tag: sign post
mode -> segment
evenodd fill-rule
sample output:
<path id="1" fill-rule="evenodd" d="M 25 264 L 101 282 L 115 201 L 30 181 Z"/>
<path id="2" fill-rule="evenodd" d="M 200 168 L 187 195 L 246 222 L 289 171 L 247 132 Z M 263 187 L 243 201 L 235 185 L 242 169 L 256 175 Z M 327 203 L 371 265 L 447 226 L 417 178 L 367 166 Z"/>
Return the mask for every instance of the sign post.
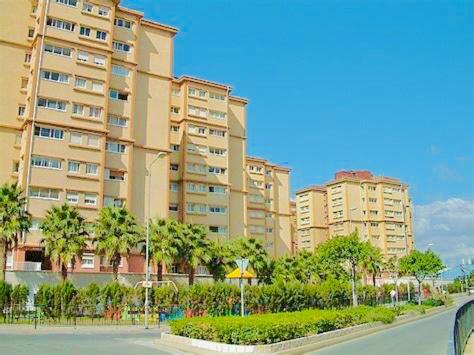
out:
<path id="1" fill-rule="evenodd" d="M 249 263 L 249 259 L 238 259 L 237 258 L 236 263 L 238 266 L 240 273 L 239 281 L 240 285 L 241 297 L 241 316 L 243 317 L 245 316 L 244 295 L 244 288 L 243 277 Z"/>

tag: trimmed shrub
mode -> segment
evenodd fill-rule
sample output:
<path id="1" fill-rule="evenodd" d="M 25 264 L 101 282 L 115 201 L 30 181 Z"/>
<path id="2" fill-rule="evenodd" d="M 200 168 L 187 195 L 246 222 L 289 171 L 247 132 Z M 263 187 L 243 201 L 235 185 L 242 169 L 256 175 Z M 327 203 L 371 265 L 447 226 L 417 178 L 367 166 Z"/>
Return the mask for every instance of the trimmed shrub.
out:
<path id="1" fill-rule="evenodd" d="M 390 324 L 395 318 L 395 314 L 391 309 L 380 307 L 376 308 L 372 307 L 362 306 L 361 307 L 337 310 L 312 310 L 247 316 L 249 317 L 233 317 L 195 318 L 179 320 L 170 322 L 172 334 L 193 338 L 232 344 L 246 345 L 269 344 L 339 329 L 355 325 L 379 321 Z"/>
<path id="2" fill-rule="evenodd" d="M 11 295 L 12 289 L 11 285 L 3 281 L 1 282 L 0 283 L 0 314 L 5 314 L 7 311 L 10 305 L 11 301 Z"/>

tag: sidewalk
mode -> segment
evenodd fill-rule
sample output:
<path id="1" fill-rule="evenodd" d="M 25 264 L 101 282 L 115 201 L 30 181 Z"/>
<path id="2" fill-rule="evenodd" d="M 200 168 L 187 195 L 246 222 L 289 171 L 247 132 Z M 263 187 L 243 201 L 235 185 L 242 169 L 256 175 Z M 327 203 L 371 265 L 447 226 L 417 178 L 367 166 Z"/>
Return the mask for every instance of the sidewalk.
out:
<path id="1" fill-rule="evenodd" d="M 474 335 L 471 334 L 470 338 L 469 339 L 464 352 L 464 355 L 474 355 Z"/>

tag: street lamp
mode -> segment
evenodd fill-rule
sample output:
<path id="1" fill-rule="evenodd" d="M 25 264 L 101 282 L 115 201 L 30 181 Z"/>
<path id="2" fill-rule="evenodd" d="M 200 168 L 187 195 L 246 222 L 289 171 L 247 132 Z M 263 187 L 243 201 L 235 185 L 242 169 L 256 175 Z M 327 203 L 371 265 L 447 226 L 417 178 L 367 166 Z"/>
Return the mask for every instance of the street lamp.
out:
<path id="1" fill-rule="evenodd" d="M 148 197 L 147 220 L 146 227 L 146 256 L 145 254 L 146 261 L 145 265 L 146 269 L 145 282 L 145 329 L 149 328 L 148 322 L 149 314 L 149 283 L 150 279 L 149 256 L 149 251 L 150 229 L 150 215 L 151 203 L 152 173 L 151 168 L 158 160 L 167 154 L 161 151 L 150 164 L 147 169 L 146 174 L 149 178 Z"/>

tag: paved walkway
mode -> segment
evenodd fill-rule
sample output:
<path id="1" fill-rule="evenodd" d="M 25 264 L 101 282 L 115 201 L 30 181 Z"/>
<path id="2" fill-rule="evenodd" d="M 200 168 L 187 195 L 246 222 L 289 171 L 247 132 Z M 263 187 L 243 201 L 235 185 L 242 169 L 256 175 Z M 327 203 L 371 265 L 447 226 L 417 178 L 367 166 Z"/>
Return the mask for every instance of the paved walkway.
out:
<path id="1" fill-rule="evenodd" d="M 471 335 L 466 346 L 464 353 L 464 355 L 474 355 L 474 336 L 472 333 Z"/>

